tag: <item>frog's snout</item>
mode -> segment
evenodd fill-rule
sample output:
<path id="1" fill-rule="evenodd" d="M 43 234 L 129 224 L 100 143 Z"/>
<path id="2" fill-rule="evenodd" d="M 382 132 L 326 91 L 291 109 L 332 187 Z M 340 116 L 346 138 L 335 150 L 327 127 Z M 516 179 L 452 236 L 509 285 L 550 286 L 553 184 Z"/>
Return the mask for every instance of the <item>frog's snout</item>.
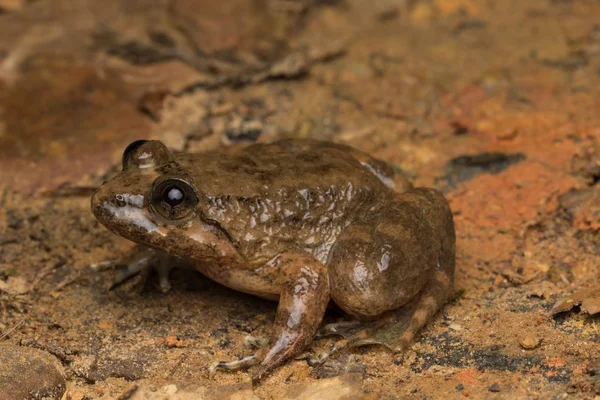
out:
<path id="1" fill-rule="evenodd" d="M 123 193 L 111 191 L 105 184 L 93 194 L 91 201 L 91 211 L 98 220 L 105 225 L 120 219 L 133 212 L 139 211 L 144 206 L 144 196 L 139 194 Z"/>
<path id="2" fill-rule="evenodd" d="M 158 233 L 162 236 L 164 234 L 149 216 L 145 209 L 145 196 L 141 194 L 130 193 L 110 187 L 110 183 L 103 186 L 92 196 L 91 203 L 91 210 L 97 220 L 110 230 L 124 237 L 134 240 L 139 237 L 144 237 L 151 233 Z"/>
<path id="3" fill-rule="evenodd" d="M 94 215 L 100 222 L 104 223 L 102 216 L 106 211 L 104 205 L 104 200 L 106 196 L 105 190 L 103 190 L 104 186 L 103 184 L 92 196 L 91 201 L 91 210 Z"/>
<path id="4" fill-rule="evenodd" d="M 104 184 L 94 193 L 91 199 L 91 210 L 94 215 L 99 222 L 106 226 L 110 223 L 111 215 L 110 209 L 109 205 L 113 203 L 111 194 L 107 192 Z"/>

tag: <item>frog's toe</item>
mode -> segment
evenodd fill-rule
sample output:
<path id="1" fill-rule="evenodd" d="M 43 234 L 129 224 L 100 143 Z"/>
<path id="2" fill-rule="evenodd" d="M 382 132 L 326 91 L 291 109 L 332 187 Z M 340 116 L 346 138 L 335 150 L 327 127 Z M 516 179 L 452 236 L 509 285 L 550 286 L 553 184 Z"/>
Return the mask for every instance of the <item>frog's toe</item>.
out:
<path id="1" fill-rule="evenodd" d="M 249 368 L 259 363 L 260 359 L 255 354 L 250 356 L 243 358 L 239 360 L 227 362 L 223 361 L 219 361 L 212 364 L 209 368 L 209 375 L 212 376 L 218 371 L 233 371 L 244 370 Z"/>
<path id="2" fill-rule="evenodd" d="M 322 327 L 316 335 L 314 339 L 319 339 L 325 337 L 333 335 L 339 335 L 343 337 L 347 337 L 353 333 L 358 329 L 362 327 L 361 321 L 355 320 L 351 320 L 349 321 L 345 321 L 330 323 Z"/>
<path id="3" fill-rule="evenodd" d="M 305 358 L 309 366 L 314 367 L 323 364 L 327 359 L 345 349 L 350 347 L 351 343 L 348 340 L 342 339 L 337 341 L 336 341 L 328 351 L 325 351 L 317 355 L 311 355 Z"/>
<path id="4" fill-rule="evenodd" d="M 136 286 L 143 286 L 150 274 L 152 270 L 156 271 L 158 278 L 159 288 L 161 292 L 165 293 L 169 291 L 172 286 L 169 279 L 170 272 L 176 266 L 180 265 L 175 258 L 156 250 L 138 245 L 123 263 L 117 265 L 117 271 L 114 279 L 109 286 L 109 290 L 112 290 L 137 276 L 141 276 L 140 282 Z"/>
<path id="5" fill-rule="evenodd" d="M 142 275 L 142 283 L 146 280 L 149 270 L 148 268 L 140 268 L 140 265 L 136 264 L 127 264 L 125 265 L 117 265 L 115 275 L 113 279 L 109 285 L 108 290 L 111 291 L 124 284 L 137 276 Z"/>
<path id="6" fill-rule="evenodd" d="M 162 293 L 166 293 L 171 290 L 172 286 L 169 279 L 170 272 L 173 268 L 173 266 L 164 262 L 162 262 L 154 267 L 158 275 L 159 281 L 159 287 Z"/>
<path id="7" fill-rule="evenodd" d="M 402 365 L 404 362 L 404 352 L 398 353 L 394 352 L 393 359 L 394 364 L 397 365 Z"/>
<path id="8" fill-rule="evenodd" d="M 410 339 L 405 338 L 401 337 L 396 344 L 394 348 L 393 355 L 393 360 L 394 364 L 398 365 L 402 365 L 404 362 L 405 356 L 410 346 Z"/>

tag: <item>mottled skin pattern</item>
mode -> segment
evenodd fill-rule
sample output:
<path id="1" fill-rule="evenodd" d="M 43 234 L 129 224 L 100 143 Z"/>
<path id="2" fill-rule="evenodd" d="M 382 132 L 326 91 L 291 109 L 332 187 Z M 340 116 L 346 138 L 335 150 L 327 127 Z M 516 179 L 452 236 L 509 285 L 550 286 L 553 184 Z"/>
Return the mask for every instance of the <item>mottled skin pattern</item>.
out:
<path id="1" fill-rule="evenodd" d="M 451 291 L 454 271 L 455 237 L 451 211 L 445 198 L 433 189 L 413 188 L 407 180 L 384 163 L 348 146 L 310 140 L 285 140 L 270 144 L 257 144 L 235 153 L 173 154 L 159 141 L 135 142 L 124 152 L 124 171 L 102 186 L 92 198 L 92 211 L 101 223 L 119 235 L 189 261 L 206 276 L 230 288 L 279 302 L 270 345 L 255 355 L 254 360 L 261 363 L 253 372 L 254 382 L 288 359 L 302 352 L 312 341 L 330 299 L 350 315 L 362 320 L 373 320 L 383 313 L 416 301 L 416 310 L 409 328 L 398 341 L 396 352 L 400 357 L 415 334 L 446 301 Z M 175 201 L 167 195 L 175 186 Z"/>

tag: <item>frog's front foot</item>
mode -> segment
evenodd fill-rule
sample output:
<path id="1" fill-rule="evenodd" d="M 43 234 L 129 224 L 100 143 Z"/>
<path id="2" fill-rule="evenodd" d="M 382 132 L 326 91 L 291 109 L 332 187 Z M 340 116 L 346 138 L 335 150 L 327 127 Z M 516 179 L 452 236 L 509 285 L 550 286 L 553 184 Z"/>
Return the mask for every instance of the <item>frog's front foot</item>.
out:
<path id="1" fill-rule="evenodd" d="M 163 293 L 167 293 L 172 287 L 169 278 L 170 273 L 173 268 L 178 265 L 178 260 L 161 251 L 140 245 L 135 247 L 131 254 L 122 262 L 117 264 L 117 271 L 115 276 L 109 287 L 109 291 L 115 289 L 135 277 L 141 275 L 141 285 L 143 286 L 151 271 L 155 270 L 158 276 L 159 282 L 159 288 Z"/>

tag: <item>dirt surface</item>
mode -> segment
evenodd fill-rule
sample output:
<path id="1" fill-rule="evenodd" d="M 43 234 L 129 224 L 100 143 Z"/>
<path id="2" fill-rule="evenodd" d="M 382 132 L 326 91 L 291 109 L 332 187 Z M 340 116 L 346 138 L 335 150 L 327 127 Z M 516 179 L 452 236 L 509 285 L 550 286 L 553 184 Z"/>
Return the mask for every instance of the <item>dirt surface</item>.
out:
<path id="1" fill-rule="evenodd" d="M 181 398 L 414 398 L 418 399 L 505 398 L 600 398 L 600 116 L 600 2 L 588 0 L 477 1 L 473 0 L 330 0 L 122 1 L 0 0 L 0 342 L 45 350 L 60 360 L 67 375 L 67 396 L 73 399 Z M 441 188 L 452 204 L 457 232 L 456 296 L 418 337 L 402 366 L 393 366 L 389 352 L 376 347 L 347 351 L 314 368 L 304 360 L 290 361 L 252 390 L 247 372 L 208 374 L 211 363 L 250 355 L 243 343 L 247 335 L 267 336 L 276 304 L 226 289 L 191 271 L 174 271 L 172 291 L 162 295 L 154 278 L 110 292 L 106 289 L 116 272 L 108 263 L 126 256 L 132 245 L 104 230 L 89 212 L 89 198 L 94 189 L 118 169 L 122 150 L 134 139 L 159 138 L 175 150 L 208 151 L 219 146 L 238 146 L 285 137 L 311 137 L 350 144 L 398 167 L 417 184 Z M 334 339 L 317 340 L 313 352 L 328 349 Z M 326 321 L 344 320 L 344 316 L 330 312 Z"/>

